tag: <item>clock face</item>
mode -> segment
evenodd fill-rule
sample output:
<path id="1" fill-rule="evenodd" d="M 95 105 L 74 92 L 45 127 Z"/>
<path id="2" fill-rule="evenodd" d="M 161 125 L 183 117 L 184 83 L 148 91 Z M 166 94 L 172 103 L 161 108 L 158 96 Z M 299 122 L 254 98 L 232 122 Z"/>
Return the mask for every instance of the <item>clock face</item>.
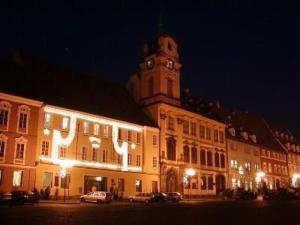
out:
<path id="1" fill-rule="evenodd" d="M 147 69 L 152 69 L 154 65 L 154 60 L 152 59 L 150 59 L 146 61 L 146 65 Z"/>
<path id="2" fill-rule="evenodd" d="M 167 60 L 166 65 L 167 68 L 171 70 L 174 68 L 174 62 L 171 60 Z"/>

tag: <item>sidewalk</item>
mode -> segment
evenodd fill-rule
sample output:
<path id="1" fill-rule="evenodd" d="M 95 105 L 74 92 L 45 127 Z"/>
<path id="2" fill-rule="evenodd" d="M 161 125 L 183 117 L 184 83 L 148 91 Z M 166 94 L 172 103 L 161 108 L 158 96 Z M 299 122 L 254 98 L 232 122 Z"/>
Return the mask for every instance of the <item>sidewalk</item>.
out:
<path id="1" fill-rule="evenodd" d="M 60 200 L 40 200 L 38 204 L 80 204 L 80 200 L 73 199 L 67 200 L 66 198 L 65 202 L 63 199 L 58 199 Z"/>
<path id="2" fill-rule="evenodd" d="M 215 196 L 202 196 L 204 197 L 190 198 L 192 199 L 186 198 L 185 198 L 180 202 L 207 202 L 222 201 L 227 201 L 223 198 L 225 197 Z"/>

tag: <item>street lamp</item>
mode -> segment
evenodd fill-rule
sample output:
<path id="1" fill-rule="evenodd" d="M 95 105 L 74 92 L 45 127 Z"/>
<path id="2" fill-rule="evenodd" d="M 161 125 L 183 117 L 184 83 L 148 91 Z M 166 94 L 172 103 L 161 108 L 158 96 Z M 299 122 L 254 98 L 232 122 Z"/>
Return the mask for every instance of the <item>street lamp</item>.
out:
<path id="1" fill-rule="evenodd" d="M 297 181 L 300 177 L 300 174 L 296 173 L 294 175 L 293 173 L 292 180 L 292 185 L 293 187 L 297 187 Z"/>
<path id="2" fill-rule="evenodd" d="M 189 179 L 189 199 L 191 199 L 191 193 L 192 185 L 190 184 L 192 184 L 191 180 L 192 182 L 192 177 L 195 176 L 196 172 L 194 169 L 190 168 L 188 168 L 187 170 L 186 168 L 185 174 Z"/>
<path id="3" fill-rule="evenodd" d="M 71 168 L 73 165 L 72 163 L 67 161 L 63 161 L 62 163 L 61 161 L 60 167 L 61 165 L 60 173 L 60 177 L 64 179 L 65 180 L 64 185 L 64 204 L 66 200 L 66 186 L 67 182 L 69 182 L 69 180 L 67 181 L 66 179 L 68 178 L 67 173 L 67 168 Z M 69 195 L 69 190 L 68 192 L 68 197 Z M 69 187 L 69 183 L 68 184 Z"/>
<path id="4" fill-rule="evenodd" d="M 266 177 L 265 176 L 265 173 L 262 171 L 258 172 L 257 172 L 255 180 L 259 187 L 259 191 L 261 189 L 262 183 L 262 178 Z"/>

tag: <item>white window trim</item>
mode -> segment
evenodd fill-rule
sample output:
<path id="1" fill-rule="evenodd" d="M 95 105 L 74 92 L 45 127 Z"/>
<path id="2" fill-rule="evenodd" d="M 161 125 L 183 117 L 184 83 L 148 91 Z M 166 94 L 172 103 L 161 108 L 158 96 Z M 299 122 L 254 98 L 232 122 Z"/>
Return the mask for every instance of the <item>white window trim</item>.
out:
<path id="1" fill-rule="evenodd" d="M 5 144 L 4 153 L 3 157 L 0 157 L 0 163 L 5 163 L 6 151 L 7 147 L 7 143 L 8 137 L 1 133 L 0 134 L 0 141 L 4 142 Z"/>
<path id="2" fill-rule="evenodd" d="M 17 164 L 24 165 L 25 163 L 26 155 L 27 143 L 27 139 L 26 139 L 22 136 L 20 137 L 15 139 L 15 143 L 14 158 L 14 163 Z M 17 145 L 19 144 L 24 144 L 24 152 L 22 161 L 21 159 L 17 159 L 16 157 L 17 153 Z"/>
<path id="3" fill-rule="evenodd" d="M 26 134 L 28 134 L 29 123 L 30 119 L 30 112 L 31 108 L 26 105 L 20 105 L 19 107 L 18 105 L 18 110 L 17 125 L 17 133 Z M 25 132 L 21 130 L 20 129 L 19 127 L 20 123 L 19 125 L 20 116 L 21 112 L 27 114 L 26 126 L 26 130 Z"/>
<path id="4" fill-rule="evenodd" d="M 7 110 L 8 112 L 7 123 L 6 128 L 1 128 L 0 126 L 0 130 L 4 131 L 8 131 L 10 119 L 11 109 L 12 106 L 9 102 L 5 101 L 1 101 L 0 104 L 0 110 L 3 109 L 3 110 Z"/>

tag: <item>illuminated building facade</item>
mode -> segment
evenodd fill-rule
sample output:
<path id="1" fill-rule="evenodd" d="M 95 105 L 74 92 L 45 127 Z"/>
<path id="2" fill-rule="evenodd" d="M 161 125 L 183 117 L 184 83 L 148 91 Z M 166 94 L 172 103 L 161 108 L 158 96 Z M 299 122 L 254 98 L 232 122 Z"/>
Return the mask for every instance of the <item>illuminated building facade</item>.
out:
<path id="1" fill-rule="evenodd" d="M 199 196 L 202 195 L 215 195 L 225 189 L 226 185 L 226 172 L 227 164 L 225 130 L 225 125 L 206 113 L 201 104 L 191 107 L 189 98 L 181 95 L 180 86 L 180 65 L 177 44 L 172 37 L 165 35 L 161 35 L 150 42 L 145 43 L 144 48 L 144 55 L 140 63 L 140 73 L 132 75 L 127 83 L 127 87 L 136 101 L 143 107 L 145 112 L 156 122 L 160 129 L 160 162 L 161 166 L 160 175 L 160 179 L 161 191 L 179 191 L 187 195 Z M 188 173 L 190 169 L 194 170 L 196 174 Z"/>
<path id="2" fill-rule="evenodd" d="M 13 190 L 31 190 L 35 185 L 36 168 L 35 165 L 35 151 L 37 140 L 37 131 L 39 110 L 42 104 L 41 102 L 21 97 L 18 97 L 4 93 L 0 93 L 0 192 L 10 192 Z"/>

